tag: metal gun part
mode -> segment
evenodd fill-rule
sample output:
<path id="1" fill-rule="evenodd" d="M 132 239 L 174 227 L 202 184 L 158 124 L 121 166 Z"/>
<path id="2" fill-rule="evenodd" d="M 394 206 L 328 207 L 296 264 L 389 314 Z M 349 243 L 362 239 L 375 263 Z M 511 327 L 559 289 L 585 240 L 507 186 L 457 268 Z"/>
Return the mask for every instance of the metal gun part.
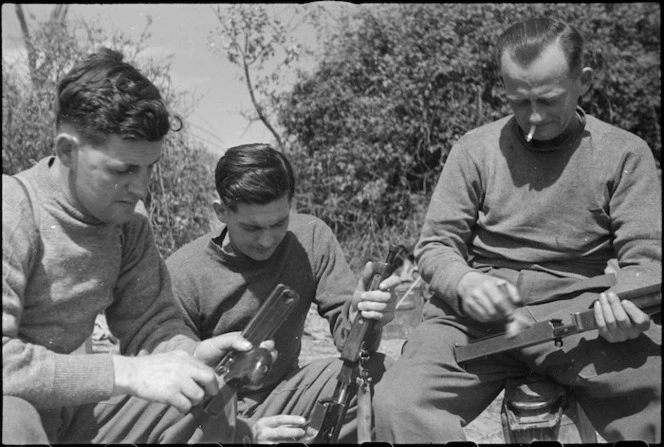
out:
<path id="1" fill-rule="evenodd" d="M 523 348 L 550 341 L 554 341 L 558 345 L 562 345 L 563 338 L 574 334 L 589 331 L 597 328 L 593 309 L 570 314 L 564 320 L 556 319 L 537 323 L 513 336 L 509 337 L 504 334 L 500 334 L 474 341 L 466 345 L 453 347 L 456 361 L 461 363 L 481 358 L 490 355 L 501 353 L 515 349 Z M 621 300 L 629 300 L 647 313 L 654 311 L 661 311 L 661 283 L 637 288 L 616 293 Z"/>
<path id="2" fill-rule="evenodd" d="M 260 388 L 272 364 L 272 358 L 268 351 L 259 347 L 260 343 L 271 338 L 293 309 L 299 300 L 299 294 L 283 284 L 278 284 L 274 289 L 242 332 L 241 335 L 252 344 L 253 348 L 245 352 L 230 351 L 224 355 L 215 368 L 215 372 L 222 378 L 227 385 L 237 389 L 241 388 L 254 389 Z M 215 396 L 203 403 L 205 411 L 217 417 L 222 412 L 225 403 L 222 399 Z"/>

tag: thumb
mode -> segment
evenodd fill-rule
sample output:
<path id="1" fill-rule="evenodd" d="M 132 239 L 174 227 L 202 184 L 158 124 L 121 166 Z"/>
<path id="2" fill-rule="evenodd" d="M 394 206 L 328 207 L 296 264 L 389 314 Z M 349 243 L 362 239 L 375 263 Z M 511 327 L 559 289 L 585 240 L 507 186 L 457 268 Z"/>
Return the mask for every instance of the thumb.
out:
<path id="1" fill-rule="evenodd" d="M 239 332 L 230 332 L 207 339 L 199 343 L 194 352 L 194 356 L 200 360 L 208 364 L 214 364 L 227 352 L 231 350 L 240 351 L 246 351 L 252 348 L 251 343 L 242 337 Z"/>

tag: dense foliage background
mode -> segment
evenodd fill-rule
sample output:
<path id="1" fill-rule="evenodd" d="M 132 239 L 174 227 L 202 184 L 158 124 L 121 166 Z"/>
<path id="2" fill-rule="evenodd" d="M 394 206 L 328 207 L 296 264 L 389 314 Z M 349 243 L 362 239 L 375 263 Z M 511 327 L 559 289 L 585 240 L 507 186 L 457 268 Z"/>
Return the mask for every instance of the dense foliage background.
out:
<path id="1" fill-rule="evenodd" d="M 589 113 L 641 136 L 650 146 L 659 164 L 661 149 L 661 51 L 660 8 L 658 3 L 508 4 L 360 4 L 326 32 L 314 71 L 300 72 L 297 81 L 279 95 L 271 93 L 267 110 L 274 114 L 274 133 L 280 136 L 278 144 L 291 159 L 298 173 L 297 210 L 322 217 L 335 230 L 355 271 L 367 259 L 383 258 L 389 241 L 412 246 L 416 241 L 431 192 L 451 147 L 466 131 L 508 114 L 492 52 L 497 37 L 509 24 L 529 16 L 556 17 L 576 25 L 587 40 L 587 64 L 595 69 L 593 88 L 580 104 Z M 106 36 L 96 24 L 63 22 L 44 22 L 34 29 L 32 43 L 38 55 L 36 69 L 28 77 L 22 68 L 2 60 L 3 119 L 2 146 L 3 173 L 14 173 L 51 152 L 53 133 L 53 95 L 56 80 L 81 56 L 103 43 L 124 51 L 161 88 L 175 112 L 185 119 L 184 129 L 169 136 L 164 157 L 154 175 L 148 204 L 159 247 L 164 257 L 209 229 L 213 157 L 189 137 L 182 97 L 187 93 L 172 90 L 168 63 L 139 57 L 148 31 L 138 43 L 119 35 Z M 266 23 L 270 18 L 248 10 L 233 17 L 233 27 L 222 30 L 237 39 L 241 31 L 260 33 L 254 42 L 268 42 Z M 249 30 L 239 27 L 242 16 L 255 19 Z M 285 31 L 272 29 L 272 42 L 282 42 Z M 227 57 L 238 59 L 238 46 Z"/>
<path id="2" fill-rule="evenodd" d="M 499 34 L 512 23 L 530 16 L 556 17 L 575 25 L 587 40 L 587 64 L 595 69 L 593 88 L 580 104 L 590 114 L 645 138 L 659 162 L 661 146 L 660 6 L 656 3 L 626 4 L 393 4 L 361 9 L 330 37 L 315 72 L 301 77 L 292 90 L 283 95 L 279 115 L 294 163 L 298 166 L 300 209 L 318 215 L 328 222 L 351 252 L 385 251 L 386 235 L 398 238 L 407 245 L 414 244 L 430 194 L 452 145 L 466 131 L 509 114 L 492 51 Z"/>

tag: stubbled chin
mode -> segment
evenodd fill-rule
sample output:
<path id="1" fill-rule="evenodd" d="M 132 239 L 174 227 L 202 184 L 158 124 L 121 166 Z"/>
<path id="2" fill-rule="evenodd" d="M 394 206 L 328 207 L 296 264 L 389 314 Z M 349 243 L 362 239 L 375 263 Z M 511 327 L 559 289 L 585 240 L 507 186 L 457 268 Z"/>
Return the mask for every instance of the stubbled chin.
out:
<path id="1" fill-rule="evenodd" d="M 264 261 L 270 258 L 274 251 L 269 251 L 271 252 L 263 253 L 256 253 L 255 251 L 252 257 L 252 258 L 257 261 Z"/>
<path id="2" fill-rule="evenodd" d="M 116 212 L 110 217 L 113 223 L 118 224 L 123 224 L 129 221 L 133 217 L 136 206 L 129 204 L 125 204 L 119 207 L 118 207 Z"/>

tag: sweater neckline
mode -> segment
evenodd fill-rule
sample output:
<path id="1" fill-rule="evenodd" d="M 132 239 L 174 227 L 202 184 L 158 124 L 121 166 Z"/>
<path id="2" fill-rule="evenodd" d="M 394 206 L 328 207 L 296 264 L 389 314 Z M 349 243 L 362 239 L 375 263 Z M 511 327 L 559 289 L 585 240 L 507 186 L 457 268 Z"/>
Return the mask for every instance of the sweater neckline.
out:
<path id="1" fill-rule="evenodd" d="M 257 266 L 262 265 L 269 261 L 269 259 L 265 261 L 257 261 L 247 256 L 240 252 L 234 251 L 236 250 L 231 251 L 225 248 L 223 244 L 228 232 L 228 228 L 224 225 L 219 235 L 211 239 L 210 244 L 212 249 L 223 262 L 231 262 L 236 265 L 240 265 Z"/>
<path id="2" fill-rule="evenodd" d="M 91 225 L 98 225 L 102 226 L 107 224 L 94 217 L 88 216 L 73 206 L 65 195 L 52 172 L 56 156 L 48 156 L 43 159 L 34 166 L 34 174 L 32 177 L 39 190 L 43 191 L 44 193 L 58 204 L 66 214 L 79 221 Z"/>
<path id="3" fill-rule="evenodd" d="M 560 135 L 551 140 L 541 141 L 533 140 L 529 142 L 526 141 L 524 132 L 523 132 L 514 119 L 513 124 L 516 128 L 516 132 L 523 145 L 529 150 L 535 152 L 556 152 L 562 149 L 572 146 L 572 142 L 576 140 L 581 135 L 585 128 L 586 122 L 586 115 L 584 111 L 581 107 L 577 106 L 576 111 L 577 122 L 573 129 L 567 129 Z"/>

